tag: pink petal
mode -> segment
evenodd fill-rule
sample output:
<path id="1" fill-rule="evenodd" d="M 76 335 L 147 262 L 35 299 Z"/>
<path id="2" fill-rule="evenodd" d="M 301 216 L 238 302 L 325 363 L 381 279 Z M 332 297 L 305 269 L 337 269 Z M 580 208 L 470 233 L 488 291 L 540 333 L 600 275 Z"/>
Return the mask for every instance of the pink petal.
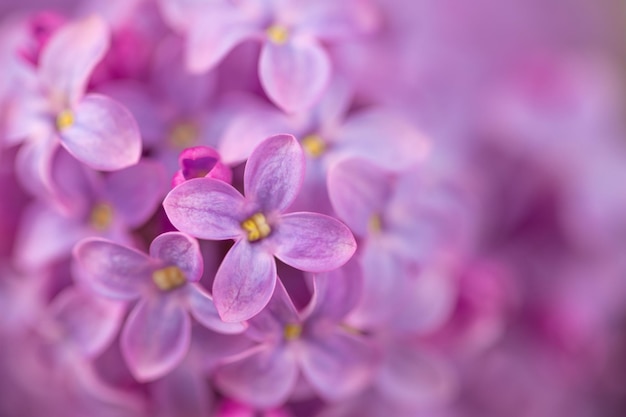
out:
<path id="1" fill-rule="evenodd" d="M 181 362 L 189 349 L 191 338 L 191 324 L 187 312 L 167 294 L 141 300 L 133 310 L 128 318 L 121 335 L 121 345 L 122 353 L 131 373 L 140 383 L 156 379 L 163 376 L 169 372 Z"/>
<path id="2" fill-rule="evenodd" d="M 55 154 L 58 148 L 58 138 L 51 132 L 48 136 L 39 138 L 36 140 L 26 142 L 19 148 L 16 159 L 16 168 L 17 177 L 20 183 L 27 191 L 33 195 L 44 195 L 49 194 L 54 191 L 54 186 L 52 178 L 52 165 Z"/>
<path id="3" fill-rule="evenodd" d="M 83 94 L 92 71 L 97 64 L 103 57 L 109 47 L 110 35 L 107 25 L 100 17 L 94 15 L 66 25 L 54 33 L 42 52 L 40 60 L 40 76 L 43 83 L 51 92 L 56 105 L 60 106 L 73 107 Z"/>
<path id="4" fill-rule="evenodd" d="M 103 239 L 91 238 L 83 240 L 76 245 L 73 252 L 75 260 L 80 270 L 80 274 L 86 284 L 102 295 L 122 300 L 130 300 L 138 297 L 150 279 L 153 268 L 152 262 L 148 256 L 136 250 Z"/>
<path id="5" fill-rule="evenodd" d="M 415 347 L 401 343 L 395 343 L 386 354 L 386 358 L 377 376 L 376 385 L 383 394 L 398 404 L 412 407 L 430 405 L 441 402 L 450 397 L 454 390 L 456 381 L 449 366 L 438 357 Z"/>
<path id="6" fill-rule="evenodd" d="M 91 94 L 84 97 L 74 109 L 75 115 L 75 123 L 61 132 L 61 142 L 68 151 L 78 159 L 93 168 L 106 171 L 118 170 L 135 164 L 139 161 L 141 154 L 141 139 L 138 127 L 133 117 L 127 109 L 117 102 L 105 96 L 95 94 Z"/>
<path id="7" fill-rule="evenodd" d="M 189 17 L 189 22 L 192 22 L 187 33 L 187 67 L 191 72 L 196 73 L 207 71 L 216 65 L 237 45 L 247 39 L 252 38 L 260 32 L 253 24 L 245 21 L 242 13 L 231 7 L 214 7 L 198 15 Z"/>
<path id="8" fill-rule="evenodd" d="M 144 224 L 157 209 L 167 189 L 168 183 L 164 167 L 160 164 L 153 161 L 141 160 L 138 164 L 110 174 L 104 180 L 104 199 L 112 204 L 116 214 L 122 218 L 124 225 L 130 228 L 136 228 Z"/>
<path id="9" fill-rule="evenodd" d="M 123 303 L 102 298 L 81 290 L 76 287 L 70 287 L 58 295 L 51 304 L 51 314 L 61 327 L 64 343 L 70 343 L 84 355 L 88 357 L 94 357 L 102 353 L 114 339 L 121 324 L 125 308 Z"/>
<path id="10" fill-rule="evenodd" d="M 376 362 L 376 350 L 364 340 L 338 329 L 334 333 L 317 338 L 304 340 L 299 358 L 302 371 L 306 378 L 321 396 L 329 400 L 337 400 L 354 394 L 365 387 L 370 382 Z"/>
<path id="11" fill-rule="evenodd" d="M 304 177 L 305 163 L 303 150 L 295 138 L 290 135 L 276 135 L 265 140 L 253 151 L 245 167 L 244 180 L 245 196 L 256 203 L 262 211 L 269 212 L 275 210 L 282 212 L 292 204 L 300 189 Z"/>
<path id="12" fill-rule="evenodd" d="M 262 48 L 259 64 L 259 75 L 262 86 L 269 97 L 277 106 L 289 113 L 293 113 L 306 110 L 313 106 L 327 87 L 331 73 L 331 64 L 327 53 L 315 40 L 307 38 L 298 38 L 283 44 L 278 44 L 267 41 Z"/>
<path id="13" fill-rule="evenodd" d="M 198 417 L 211 415 L 210 411 L 213 400 L 213 394 L 209 387 L 206 377 L 200 369 L 185 364 L 176 368 L 166 376 L 154 382 L 150 386 L 150 392 L 154 407 L 153 410 L 153 417 Z"/>
<path id="14" fill-rule="evenodd" d="M 331 217 L 315 213 L 300 212 L 302 213 L 292 213 L 282 216 L 272 240 L 275 245 L 274 250 L 275 256 L 287 264 L 303 271 L 316 272 L 323 272 L 335 269 L 346 263 L 352 256 L 356 249 L 356 243 L 350 230 L 342 223 Z"/>
<path id="15" fill-rule="evenodd" d="M 298 369 L 293 357 L 289 351 L 281 348 L 275 349 L 271 346 L 261 346 L 246 357 L 239 361 L 222 366 L 215 372 L 215 381 L 217 385 L 226 395 L 260 408 L 266 408 L 280 405 L 285 402 L 296 384 Z"/>
<path id="16" fill-rule="evenodd" d="M 189 309 L 194 318 L 206 327 L 219 333 L 228 334 L 235 334 L 243 332 L 246 328 L 246 325 L 242 323 L 228 323 L 221 320 L 214 303 L 211 297 L 203 288 L 196 284 L 192 284 L 188 288 L 187 300 Z"/>
<path id="17" fill-rule="evenodd" d="M 274 290 L 276 282 L 276 266 L 275 261 L 271 255 L 263 250 L 259 245 L 251 244 L 244 240 L 239 240 L 228 252 L 216 274 L 213 286 L 213 295 L 215 304 L 221 318 L 228 322 L 239 322 L 249 319 L 261 311 L 268 303 Z"/>
<path id="18" fill-rule="evenodd" d="M 277 279 L 274 292 L 267 306 L 257 315 L 249 321 L 249 328 L 246 335 L 252 339 L 264 342 L 271 340 L 279 341 L 283 339 L 285 325 L 301 323 L 302 320 L 287 291 L 281 281 Z"/>
<path id="19" fill-rule="evenodd" d="M 393 191 L 393 178 L 391 174 L 366 160 L 358 159 L 350 159 L 340 162 L 330 169 L 328 176 L 328 191 L 331 202 L 338 216 L 349 225 L 352 230 L 359 236 L 367 236 L 369 232 L 368 227 L 373 217 L 382 215 Z"/>
<path id="20" fill-rule="evenodd" d="M 336 322 L 340 322 L 356 305 L 359 301 L 362 294 L 362 275 L 356 258 L 354 258 L 342 267 L 335 270 L 322 274 L 316 274 L 314 277 L 314 288 L 313 297 L 310 305 L 312 309 L 310 315 L 307 316 L 307 320 L 312 320 L 313 317 L 318 317 L 329 318 Z"/>
<path id="21" fill-rule="evenodd" d="M 238 191 L 230 185 L 218 180 L 207 178 L 196 178 L 183 183 L 172 190 L 165 198 L 163 206 L 170 221 L 178 229 L 193 236 L 203 239 L 216 240 L 234 239 L 242 235 L 243 231 L 240 224 L 244 217 L 243 210 L 244 199 Z"/>
<path id="22" fill-rule="evenodd" d="M 337 147 L 336 151 L 349 156 L 365 158 L 385 168 L 393 170 L 400 170 L 405 169 L 423 160 L 430 149 L 430 142 L 414 125 L 390 112 L 379 109 L 371 109 L 356 114 L 348 119 L 336 134 Z"/>
<path id="23" fill-rule="evenodd" d="M 149 252 L 151 257 L 162 261 L 167 265 L 174 265 L 181 269 L 185 276 L 188 282 L 194 282 L 200 280 L 203 272 L 203 259 L 198 242 L 197 240 L 183 233 L 177 232 L 167 232 L 156 237 L 151 243 Z"/>

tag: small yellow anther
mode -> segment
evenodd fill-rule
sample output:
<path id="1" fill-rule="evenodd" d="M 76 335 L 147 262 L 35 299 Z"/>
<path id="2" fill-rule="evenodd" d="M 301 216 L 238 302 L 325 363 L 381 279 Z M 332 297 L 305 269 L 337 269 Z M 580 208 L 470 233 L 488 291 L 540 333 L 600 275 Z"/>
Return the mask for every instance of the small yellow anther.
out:
<path id="1" fill-rule="evenodd" d="M 380 216 L 381 215 L 375 214 L 370 217 L 368 224 L 368 230 L 372 233 L 378 233 L 382 231 L 382 220 Z"/>
<path id="2" fill-rule="evenodd" d="M 106 203 L 97 203 L 92 209 L 90 215 L 90 223 L 93 228 L 97 230 L 102 231 L 106 230 L 110 225 L 113 219 L 113 210 L 112 206 Z"/>
<path id="3" fill-rule="evenodd" d="M 302 327 L 298 324 L 294 324 L 290 323 L 285 326 L 283 333 L 286 340 L 293 340 L 299 338 L 302 332 Z"/>
<path id="4" fill-rule="evenodd" d="M 243 230 L 247 232 L 248 241 L 252 242 L 257 241 L 266 237 L 271 233 L 271 228 L 267 221 L 266 217 L 261 213 L 256 213 L 241 223 Z"/>
<path id="5" fill-rule="evenodd" d="M 157 270 L 153 272 L 152 277 L 153 281 L 158 288 L 163 291 L 168 291 L 179 287 L 186 283 L 186 278 L 182 270 L 175 266 L 169 266 L 164 268 Z"/>
<path id="6" fill-rule="evenodd" d="M 301 142 L 303 148 L 311 157 L 316 158 L 320 156 L 325 152 L 326 148 L 326 144 L 319 135 L 315 134 L 311 134 L 304 137 Z"/>
<path id="7" fill-rule="evenodd" d="M 275 43 L 280 45 L 286 43 L 289 37 L 289 32 L 287 28 L 281 25 L 276 24 L 272 25 L 266 29 L 266 33 L 269 40 Z"/>
<path id="8" fill-rule="evenodd" d="M 177 123 L 171 128 L 169 136 L 169 142 L 176 148 L 180 149 L 184 149 L 195 145 L 197 141 L 199 136 L 199 132 L 198 128 L 194 123 L 186 121 L 181 122 Z"/>
<path id="9" fill-rule="evenodd" d="M 61 131 L 70 127 L 74 124 L 74 115 L 72 111 L 70 110 L 63 110 L 57 115 L 56 122 L 56 126 L 59 131 Z"/>

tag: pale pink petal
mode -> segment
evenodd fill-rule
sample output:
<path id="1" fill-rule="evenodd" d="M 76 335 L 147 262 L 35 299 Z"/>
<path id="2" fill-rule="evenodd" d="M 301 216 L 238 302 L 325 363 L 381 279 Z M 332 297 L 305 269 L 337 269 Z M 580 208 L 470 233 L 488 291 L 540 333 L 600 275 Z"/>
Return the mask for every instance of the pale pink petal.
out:
<path id="1" fill-rule="evenodd" d="M 307 38 L 297 38 L 280 45 L 270 41 L 265 43 L 262 49 L 259 64 L 259 75 L 263 88 L 271 100 L 279 107 L 289 113 L 293 113 L 307 110 L 317 102 L 327 87 L 331 73 L 331 63 L 326 51 L 315 40 Z"/>
<path id="2" fill-rule="evenodd" d="M 128 167 L 137 163 L 141 156 L 141 139 L 138 127 L 133 117 L 127 109 L 117 102 L 105 96 L 95 94 L 91 94 L 84 97 L 74 109 L 75 124 L 61 131 L 60 135 L 62 145 L 76 158 L 95 169 L 109 171 L 117 170 Z"/>
<path id="3" fill-rule="evenodd" d="M 274 258 L 259 245 L 252 244 L 244 240 L 239 240 L 228 252 L 217 272 L 213 286 L 213 295 L 215 304 L 221 318 L 228 322 L 240 322 L 248 319 L 259 313 L 268 303 L 274 290 L 276 282 L 276 266 Z"/>
<path id="4" fill-rule="evenodd" d="M 370 383 L 376 364 L 377 354 L 373 346 L 364 339 L 347 333 L 340 328 L 333 332 L 318 338 L 309 338 L 304 340 L 299 359 L 301 369 L 306 378 L 320 395 L 329 400 L 337 400 L 354 394 L 365 387 Z"/>
<path id="5" fill-rule="evenodd" d="M 66 25 L 54 33 L 42 52 L 40 60 L 40 77 L 45 87 L 49 90 L 56 105 L 60 106 L 73 107 L 83 94 L 92 71 L 108 50 L 110 39 L 109 29 L 104 21 L 99 17 L 94 15 Z"/>
<path id="6" fill-rule="evenodd" d="M 161 260 L 164 264 L 176 266 L 183 272 L 188 282 L 193 282 L 197 281 L 201 278 L 203 271 L 203 260 L 199 245 L 197 240 L 183 233 L 177 232 L 167 232 L 156 237 L 152 242 L 149 249 L 150 257 Z"/>
<path id="7" fill-rule="evenodd" d="M 87 357 L 94 357 L 100 354 L 114 339 L 121 325 L 125 309 L 124 303 L 110 300 L 89 293 L 76 287 L 70 287 L 59 294 L 53 301 L 50 307 L 50 312 L 60 327 L 64 343 L 71 343 L 73 347 Z"/>
<path id="8" fill-rule="evenodd" d="M 426 406 L 441 403 L 451 397 L 455 389 L 456 381 L 451 369 L 442 359 L 435 355 L 405 343 L 398 342 L 390 346 L 376 379 L 376 385 L 381 392 L 391 400 L 404 406 Z"/>
<path id="9" fill-rule="evenodd" d="M 275 289 L 271 299 L 265 308 L 257 315 L 249 321 L 249 328 L 246 335 L 251 338 L 262 342 L 283 340 L 284 329 L 286 324 L 297 324 L 302 322 L 299 314 L 282 282 L 277 278 Z"/>
<path id="10" fill-rule="evenodd" d="M 273 250 L 276 257 L 287 264 L 301 270 L 312 272 L 323 272 L 335 269 L 346 263 L 352 256 L 356 249 L 356 242 L 350 230 L 342 223 L 331 217 L 315 213 L 300 212 L 302 213 L 292 213 L 282 216 L 275 232 L 271 239 L 274 246 Z"/>
<path id="11" fill-rule="evenodd" d="M 384 213 L 385 207 L 391 197 L 393 190 L 393 176 L 373 163 L 360 159 L 349 159 L 339 163 L 331 168 L 328 174 L 328 191 L 331 202 L 339 218 L 346 222 L 357 235 L 364 237 L 368 235 L 371 221 L 375 218 L 384 219 L 380 217 Z"/>
<path id="12" fill-rule="evenodd" d="M 141 300 L 133 310 L 128 318 L 121 335 L 121 345 L 122 353 L 131 373 L 139 381 L 144 382 L 156 379 L 165 375 L 183 360 L 190 346 L 191 334 L 191 325 L 189 317 L 183 307 L 170 297 L 160 295 Z"/>
<path id="13" fill-rule="evenodd" d="M 187 298 L 188 307 L 193 317 L 206 327 L 219 333 L 228 334 L 235 334 L 243 332 L 246 328 L 245 323 L 234 323 L 224 322 L 220 317 L 211 296 L 201 287 L 197 284 L 188 285 Z"/>
<path id="14" fill-rule="evenodd" d="M 153 261 L 146 255 L 136 250 L 103 239 L 91 238 L 83 240 L 76 245 L 73 252 L 75 261 L 80 269 L 82 281 L 98 293 L 108 297 L 124 300 L 130 300 L 138 297 L 147 284 L 151 282 L 151 274 L 154 268 Z"/>
<path id="15" fill-rule="evenodd" d="M 261 346 L 244 359 L 220 367 L 215 374 L 215 381 L 217 385 L 226 395 L 260 408 L 266 408 L 280 405 L 285 402 L 296 384 L 298 369 L 292 354 L 287 350 L 282 348 L 276 349 L 271 346 Z"/>
<path id="16" fill-rule="evenodd" d="M 203 239 L 216 240 L 236 239 L 244 233 L 240 223 L 244 220 L 243 208 L 244 202 L 243 196 L 232 186 L 221 181 L 208 178 L 197 178 L 185 182 L 174 188 L 166 197 L 162 205 L 171 223 L 178 229 L 193 236 Z"/>
<path id="17" fill-rule="evenodd" d="M 254 202 L 263 211 L 268 212 L 276 210 L 281 212 L 288 208 L 294 201 L 300 189 L 304 177 L 305 163 L 303 150 L 295 138 L 290 135 L 276 135 L 265 140 L 253 151 L 245 167 L 244 186 L 246 198 Z"/>
<path id="18" fill-rule="evenodd" d="M 154 417 L 198 417 L 211 415 L 210 411 L 213 400 L 213 394 L 209 387 L 207 379 L 201 370 L 189 365 L 185 364 L 176 368 L 164 377 L 154 382 L 150 386 L 151 399 L 154 405 Z"/>

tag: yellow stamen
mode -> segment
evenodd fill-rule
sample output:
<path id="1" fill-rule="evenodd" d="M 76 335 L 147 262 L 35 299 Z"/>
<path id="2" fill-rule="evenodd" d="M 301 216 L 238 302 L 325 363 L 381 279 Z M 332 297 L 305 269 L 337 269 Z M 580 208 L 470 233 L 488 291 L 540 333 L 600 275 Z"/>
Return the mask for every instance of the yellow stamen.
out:
<path id="1" fill-rule="evenodd" d="M 72 111 L 70 110 L 62 110 L 57 116 L 56 121 L 56 125 L 58 130 L 61 131 L 70 127 L 74 124 L 74 115 Z"/>
<path id="2" fill-rule="evenodd" d="M 282 45 L 282 44 L 286 43 L 289 37 L 289 32 L 287 28 L 281 25 L 275 24 L 267 28 L 266 32 L 268 39 L 276 44 Z"/>
<path id="3" fill-rule="evenodd" d="M 152 277 L 153 281 L 160 290 L 164 291 L 168 291 L 179 287 L 186 283 L 186 278 L 183 272 L 176 266 L 170 266 L 154 271 Z"/>
<path id="4" fill-rule="evenodd" d="M 301 142 L 304 149 L 311 157 L 316 158 L 320 156 L 325 152 L 326 148 L 326 144 L 319 135 L 315 134 L 311 134 L 303 138 Z"/>
<path id="5" fill-rule="evenodd" d="M 284 332 L 284 338 L 287 340 L 293 340 L 299 338 L 302 332 L 302 327 L 298 324 L 290 324 L 292 323 L 285 325 Z"/>
<path id="6" fill-rule="evenodd" d="M 268 236 L 271 232 L 271 228 L 267 221 L 266 217 L 261 213 L 256 213 L 241 223 L 241 227 L 247 232 L 248 241 L 253 242 L 264 238 Z"/>
<path id="7" fill-rule="evenodd" d="M 97 230 L 102 231 L 106 230 L 110 225 L 113 219 L 113 210 L 112 206 L 106 203 L 97 203 L 92 209 L 90 216 L 90 223 L 93 228 Z"/>
<path id="8" fill-rule="evenodd" d="M 370 217 L 368 224 L 368 230 L 372 233 L 378 233 L 382 231 L 382 220 L 380 216 L 381 215 L 375 214 Z"/>
<path id="9" fill-rule="evenodd" d="M 199 136 L 199 132 L 198 128 L 194 123 L 186 121 L 182 121 L 174 125 L 171 130 L 169 136 L 169 140 L 171 144 L 175 147 L 179 149 L 184 149 L 193 146 L 196 142 Z"/>

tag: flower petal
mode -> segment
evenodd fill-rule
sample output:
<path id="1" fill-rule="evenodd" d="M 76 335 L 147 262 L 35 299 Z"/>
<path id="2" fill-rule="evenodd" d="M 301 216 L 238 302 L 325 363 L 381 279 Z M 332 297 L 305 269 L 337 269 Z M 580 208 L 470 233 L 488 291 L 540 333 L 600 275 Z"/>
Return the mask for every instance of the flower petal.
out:
<path id="1" fill-rule="evenodd" d="M 78 101 L 84 92 L 93 69 L 103 57 L 109 47 L 110 37 L 109 29 L 103 19 L 94 15 L 66 25 L 54 33 L 42 52 L 40 60 L 40 76 L 43 83 L 52 93 L 55 104 L 71 107 Z"/>
<path id="2" fill-rule="evenodd" d="M 254 316 L 262 310 L 268 303 L 274 290 L 276 282 L 276 266 L 275 261 L 271 255 L 263 250 L 261 246 L 248 243 L 244 240 L 238 240 L 226 255 L 216 274 L 213 289 L 214 302 L 221 318 L 228 322 L 241 322 Z"/>
<path id="3" fill-rule="evenodd" d="M 300 38 L 281 44 L 267 41 L 262 48 L 259 64 L 259 76 L 263 87 L 269 98 L 279 107 L 289 113 L 304 111 L 313 106 L 327 87 L 331 73 L 331 62 L 326 52 L 314 39 L 304 38 Z"/>
<path id="4" fill-rule="evenodd" d="M 432 405 L 434 403 L 440 403 L 451 396 L 455 388 L 456 382 L 450 368 L 442 359 L 431 353 L 403 343 L 395 343 L 386 354 L 382 365 L 377 375 L 376 382 L 377 388 L 396 403 L 411 407 Z"/>
<path id="5" fill-rule="evenodd" d="M 285 402 L 296 384 L 298 369 L 293 356 L 288 350 L 282 348 L 276 349 L 272 346 L 261 346 L 246 357 L 239 361 L 227 364 L 216 370 L 215 377 L 215 382 L 222 391 L 229 396 L 259 408 L 266 408 L 280 405 Z"/>
<path id="6" fill-rule="evenodd" d="M 323 272 L 335 269 L 346 263 L 352 256 L 356 249 L 356 242 L 350 230 L 342 223 L 331 217 L 315 213 L 299 212 L 301 213 L 292 213 L 282 216 L 272 240 L 275 245 L 274 255 L 287 264 L 301 270 L 312 272 Z"/>
<path id="7" fill-rule="evenodd" d="M 213 401 L 213 394 L 212 390 L 208 389 L 208 384 L 206 378 L 201 369 L 185 364 L 176 368 L 166 376 L 150 384 L 150 397 L 153 402 L 153 417 L 195 417 L 212 415 L 210 411 Z"/>
<path id="8" fill-rule="evenodd" d="M 300 189 L 304 177 L 305 163 L 303 150 L 295 138 L 290 135 L 276 135 L 265 140 L 253 151 L 245 167 L 244 180 L 244 188 L 246 197 L 256 203 L 260 209 L 267 212 L 277 210 L 282 212 L 292 204 Z"/>
<path id="9" fill-rule="evenodd" d="M 233 239 L 238 237 L 243 233 L 240 224 L 244 216 L 242 212 L 244 201 L 243 197 L 234 187 L 221 181 L 208 178 L 197 178 L 185 182 L 174 188 L 165 198 L 163 206 L 170 221 L 176 228 L 191 235 L 202 239 L 219 240 Z"/>
<path id="10" fill-rule="evenodd" d="M 150 282 L 150 278 L 153 267 L 151 260 L 147 255 L 135 250 L 104 239 L 91 238 L 83 240 L 76 245 L 73 252 L 74 258 L 80 271 L 80 275 L 86 284 L 100 294 L 109 297 L 124 300 L 130 300 L 139 296 L 142 289 L 146 283 Z"/>
<path id="11" fill-rule="evenodd" d="M 245 323 L 228 323 L 223 321 L 219 316 L 214 303 L 210 295 L 201 287 L 197 284 L 193 284 L 188 287 L 187 299 L 189 309 L 194 318 L 206 327 L 219 333 L 228 334 L 235 334 L 243 332 L 246 328 Z"/>
<path id="12" fill-rule="evenodd" d="M 290 324 L 298 324 L 302 321 L 299 314 L 281 280 L 277 279 L 276 285 L 272 297 L 266 307 L 257 315 L 249 321 L 249 326 L 246 336 L 259 341 L 266 342 L 269 340 L 282 340 L 284 332 L 285 325 Z"/>
<path id="13" fill-rule="evenodd" d="M 210 11 L 206 11 L 200 15 L 190 17 L 191 24 L 188 32 L 187 47 L 187 67 L 193 73 L 204 72 L 214 67 L 237 45 L 247 39 L 254 37 L 259 31 L 254 25 L 244 20 L 242 14 L 236 9 L 229 7 L 212 7 Z"/>
<path id="14" fill-rule="evenodd" d="M 365 160 L 359 159 L 349 159 L 339 163 L 330 169 L 328 176 L 328 191 L 331 202 L 339 218 L 346 222 L 356 234 L 363 237 L 367 236 L 370 223 L 374 216 L 382 215 L 393 191 L 393 176 L 375 165 Z"/>
<path id="15" fill-rule="evenodd" d="M 76 158 L 95 169 L 107 171 L 118 170 L 135 164 L 139 161 L 141 154 L 141 139 L 138 126 L 130 112 L 124 106 L 106 96 L 91 94 L 84 97 L 74 109 L 75 115 L 75 121 L 73 125 L 62 131 L 60 135 L 62 145 Z"/>
<path id="16" fill-rule="evenodd" d="M 116 214 L 122 218 L 124 225 L 130 228 L 137 228 L 147 221 L 151 215 L 155 212 L 167 189 L 168 181 L 164 167 L 160 164 L 153 161 L 141 160 L 138 164 L 110 174 L 104 180 L 103 194 L 106 201 L 111 203 Z"/>
<path id="17" fill-rule="evenodd" d="M 63 338 L 63 343 L 70 343 L 86 357 L 94 357 L 101 353 L 114 339 L 121 325 L 125 309 L 125 304 L 93 295 L 76 287 L 69 287 L 57 296 L 51 304 L 51 314 L 61 327 Z"/>
<path id="18" fill-rule="evenodd" d="M 189 348 L 191 339 L 191 324 L 187 312 L 171 297 L 166 295 L 154 296 L 140 301 L 130 314 L 121 336 L 121 347 L 124 358 L 132 374 L 138 381 L 143 382 L 153 380 L 165 375 L 183 360 Z"/>
<path id="19" fill-rule="evenodd" d="M 376 352 L 374 347 L 359 337 L 351 335 L 337 328 L 334 333 L 321 337 L 305 339 L 299 356 L 301 369 L 307 379 L 320 395 L 329 400 L 336 400 L 356 393 L 370 382 L 376 363 Z"/>
<path id="20" fill-rule="evenodd" d="M 355 306 L 359 301 L 362 294 L 362 274 L 356 256 L 344 266 L 335 270 L 322 274 L 316 274 L 313 279 L 314 288 L 313 297 L 310 304 L 307 320 L 319 317 L 329 318 L 335 322 L 340 322 Z"/>
<path id="21" fill-rule="evenodd" d="M 188 282 L 193 282 L 197 281 L 201 278 L 203 271 L 203 259 L 198 242 L 197 240 L 183 233 L 177 232 L 167 232 L 156 237 L 151 243 L 149 252 L 151 257 L 162 261 L 167 265 L 174 265 L 181 269 L 185 276 Z"/>

